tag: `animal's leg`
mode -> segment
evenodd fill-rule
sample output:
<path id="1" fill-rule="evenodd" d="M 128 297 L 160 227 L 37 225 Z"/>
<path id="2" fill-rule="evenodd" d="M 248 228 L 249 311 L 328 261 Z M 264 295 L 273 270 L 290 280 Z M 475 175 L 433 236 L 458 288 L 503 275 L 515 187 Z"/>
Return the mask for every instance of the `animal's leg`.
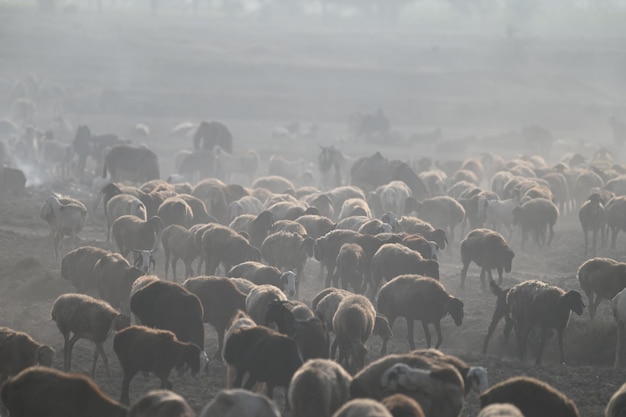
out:
<path id="1" fill-rule="evenodd" d="M 92 364 L 91 377 L 92 379 L 96 379 L 95 378 L 96 365 L 99 353 L 99 344 L 96 344 L 95 346 L 93 360 Z"/>
<path id="2" fill-rule="evenodd" d="M 438 349 L 442 342 L 442 335 L 440 323 L 439 321 L 435 321 L 434 326 L 438 337 L 436 347 Z"/>
<path id="3" fill-rule="evenodd" d="M 411 350 L 415 350 L 414 335 L 414 320 L 412 319 L 408 319 L 408 317 L 406 321 L 407 323 L 407 340 Z"/>
<path id="4" fill-rule="evenodd" d="M 536 360 L 536 365 L 540 365 L 541 363 L 541 358 L 543 350 L 544 349 L 547 336 L 548 330 L 547 328 L 542 328 L 541 331 L 541 337 L 539 349 Z"/>
<path id="5" fill-rule="evenodd" d="M 461 272 L 461 289 L 464 289 L 465 287 L 465 281 L 469 265 L 471 262 L 472 261 L 465 263 L 464 261 L 463 266 L 463 268 Z"/>
<path id="6" fill-rule="evenodd" d="M 428 323 L 422 321 L 422 324 L 423 328 L 427 343 L 427 348 L 430 348 L 431 346 L 431 337 L 430 332 L 428 327 Z"/>
<path id="7" fill-rule="evenodd" d="M 593 315 L 595 318 L 596 313 L 600 303 L 602 300 L 600 296 L 598 295 L 596 295 L 593 305 L 590 305 L 590 312 L 593 311 Z"/>
<path id="8" fill-rule="evenodd" d="M 623 345 L 624 331 L 624 324 L 617 318 L 617 336 L 616 349 L 614 365 L 615 370 L 621 368 L 621 354 Z"/>
<path id="9" fill-rule="evenodd" d="M 124 376 L 122 384 L 122 390 L 120 400 L 121 403 L 127 405 L 129 404 L 129 386 L 131 381 L 135 374 L 136 373 L 128 373 L 124 370 Z"/>
<path id="10" fill-rule="evenodd" d="M 557 334 L 559 349 L 561 363 L 564 364 L 566 363 L 564 358 L 563 339 L 563 335 L 564 329 L 557 329 Z"/>
<path id="11" fill-rule="evenodd" d="M 487 334 L 484 341 L 483 346 L 482 353 L 486 355 L 488 345 L 491 337 L 500 320 L 505 316 L 501 314 L 497 314 L 500 313 L 496 310 L 493 315 L 489 326 Z"/>
<path id="12" fill-rule="evenodd" d="M 597 228 L 593 230 L 592 235 L 592 240 L 593 238 L 592 245 L 592 250 L 593 256 L 596 256 L 596 247 L 598 234 L 598 230 Z M 585 250 L 585 254 L 586 256 L 586 252 Z"/>
<path id="13" fill-rule="evenodd" d="M 485 289 L 485 275 L 488 270 L 489 274 L 490 281 L 491 279 L 492 281 L 491 275 L 491 271 L 484 267 L 481 267 L 480 279 L 481 285 L 481 289 L 484 293 Z"/>
<path id="14" fill-rule="evenodd" d="M 70 339 L 68 343 L 67 350 L 67 371 L 69 371 L 71 367 L 71 356 L 74 344 L 78 341 L 80 337 L 78 335 L 74 334 Z"/>

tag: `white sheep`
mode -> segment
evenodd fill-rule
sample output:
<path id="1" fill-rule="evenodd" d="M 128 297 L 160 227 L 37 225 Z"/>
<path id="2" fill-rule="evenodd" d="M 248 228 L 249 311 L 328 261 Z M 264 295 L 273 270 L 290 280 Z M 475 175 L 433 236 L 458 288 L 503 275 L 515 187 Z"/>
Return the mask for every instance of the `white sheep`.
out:
<path id="1" fill-rule="evenodd" d="M 490 226 L 494 231 L 498 231 L 499 226 L 503 226 L 508 232 L 508 238 L 510 242 L 513 235 L 514 227 L 513 229 L 514 218 L 513 211 L 520 203 L 515 199 L 508 199 L 506 200 L 487 200 L 486 215 L 486 224 Z"/>
<path id="2" fill-rule="evenodd" d="M 96 344 L 90 377 L 94 378 L 98 355 L 102 355 L 107 375 L 110 376 L 108 360 L 103 348 L 103 344 L 111 332 L 120 330 L 130 325 L 130 318 L 120 313 L 105 302 L 83 294 L 64 294 L 56 299 L 51 312 L 51 316 L 64 338 L 64 371 L 71 371 L 71 355 L 74 344 L 82 338 L 92 341 Z"/>
<path id="3" fill-rule="evenodd" d="M 87 214 L 87 209 L 83 203 L 73 198 L 53 195 L 48 198 L 42 207 L 40 213 L 40 217 L 48 223 L 50 227 L 50 235 L 49 239 L 52 240 L 55 257 L 58 260 L 60 252 L 60 248 L 63 236 L 68 236 L 72 239 L 72 244 L 75 248 L 77 234 L 81 231 L 86 222 Z"/>

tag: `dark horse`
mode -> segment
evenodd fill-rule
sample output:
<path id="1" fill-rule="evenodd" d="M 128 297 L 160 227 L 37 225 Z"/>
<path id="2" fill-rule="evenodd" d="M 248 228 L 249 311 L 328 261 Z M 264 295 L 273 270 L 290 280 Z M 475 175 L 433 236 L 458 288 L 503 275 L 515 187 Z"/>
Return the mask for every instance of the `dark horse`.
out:
<path id="1" fill-rule="evenodd" d="M 77 169 L 79 177 L 83 176 L 86 164 L 87 158 L 92 157 L 99 165 L 103 161 L 105 149 L 120 145 L 125 143 L 117 135 L 113 134 L 93 135 L 88 126 L 78 126 L 72 146 L 78 157 L 78 165 Z"/>
<path id="2" fill-rule="evenodd" d="M 341 152 L 333 146 L 320 146 L 321 151 L 318 158 L 319 164 L 319 168 L 322 178 L 322 183 L 324 187 L 329 188 L 342 185 L 342 167 L 345 163 L 345 159 Z M 334 184 L 329 184 L 331 172 L 334 169 Z"/>
<path id="3" fill-rule="evenodd" d="M 194 136 L 194 150 L 203 149 L 211 150 L 216 146 L 218 146 L 228 153 L 233 153 L 233 137 L 230 131 L 222 122 L 212 121 L 209 122 L 203 121 L 199 126 Z"/>

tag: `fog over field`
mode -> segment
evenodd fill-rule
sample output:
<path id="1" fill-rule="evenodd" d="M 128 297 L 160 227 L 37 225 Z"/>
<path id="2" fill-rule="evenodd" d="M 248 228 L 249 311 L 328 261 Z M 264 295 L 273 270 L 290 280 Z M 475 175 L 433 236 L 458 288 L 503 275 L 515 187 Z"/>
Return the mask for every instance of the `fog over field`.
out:
<path id="1" fill-rule="evenodd" d="M 552 244 L 542 246 L 530 237 L 522 251 L 522 231 L 516 226 L 512 235 L 499 228 L 515 253 L 512 272 L 504 274 L 503 289 L 534 278 L 583 294 L 577 275 L 579 265 L 596 255 L 626 262 L 623 232 L 612 249 L 610 240 L 585 254 L 578 210 L 592 192 L 608 198 L 626 192 L 610 181 L 626 176 L 626 0 L 135 0 L 0 0 L 0 165 L 22 170 L 27 180 L 25 192 L 0 196 L 0 325 L 26 332 L 58 351 L 53 366 L 63 370 L 63 339 L 49 313 L 58 295 L 77 291 L 61 274 L 61 260 L 54 257 L 47 224 L 39 211 L 52 192 L 81 200 L 89 210 L 76 246 L 92 245 L 117 252 L 115 241 L 106 242 L 107 220 L 101 204 L 95 208 L 100 189 L 114 178 L 102 178 L 104 158 L 110 143 L 88 158 L 81 172 L 76 142 L 78 126 L 88 126 L 93 135 L 116 134 L 115 142 L 151 149 L 158 157 L 159 177 L 196 185 L 205 175 L 204 166 L 193 172 L 185 156 L 204 152 L 194 145 L 194 135 L 201 121 L 219 121 L 232 133 L 233 156 L 255 155 L 256 170 L 235 168 L 235 161 L 213 172 L 226 183 L 240 184 L 252 193 L 252 180 L 273 173 L 270 162 L 280 157 L 292 162 L 294 192 L 326 192 L 339 185 L 361 184 L 375 217 L 381 218 L 369 197 L 380 195 L 377 173 L 360 183 L 349 175 L 354 162 L 378 152 L 387 159 L 403 161 L 413 177 L 433 171 L 444 174 L 440 189 L 428 188 L 426 197 L 444 194 L 466 203 L 465 196 L 452 186 L 464 179 L 467 192 L 503 199 L 524 197 L 522 190 L 496 190 L 491 177 L 504 170 L 547 190 L 559 212 Z M 517 359 L 515 334 L 506 345 L 499 326 L 485 355 L 480 352 L 497 298 L 480 287 L 478 266 L 471 264 L 464 290 L 460 285 L 462 240 L 473 226 L 458 224 L 448 232 L 449 246 L 439 252 L 440 280 L 451 294 L 463 301 L 465 318 L 458 328 L 450 317 L 442 318 L 444 352 L 458 355 L 470 364 L 487 367 L 491 384 L 519 375 L 535 376 L 555 386 L 577 403 L 581 416 L 601 416 L 609 397 L 624 383 L 624 371 L 614 370 L 616 329 L 608 301 L 603 301 L 593 322 L 586 308 L 581 317 L 573 313 L 565 333 L 566 365 L 560 364 L 555 332 L 546 343 L 543 365 L 534 366 L 539 336 L 531 335 L 526 362 Z M 214 359 L 196 381 L 173 371 L 169 381 L 197 412 L 224 387 L 225 365 Z M 95 381 L 107 395 L 119 399 L 123 372 L 112 348 L 112 337 L 105 344 L 113 376 L 107 377 L 100 362 Z M 301 280 L 300 300 L 309 303 L 324 286 L 318 260 L 310 256 Z M 343 155 L 340 177 L 320 171 L 320 147 L 332 146 Z M 71 370 L 89 375 L 94 348 L 90 341 L 77 342 Z M 405 320 L 395 322 L 387 353 L 408 353 Z M 131 402 L 160 384 L 156 377 L 136 376 L 131 384 Z M 43 151 L 47 130 L 67 153 L 51 162 Z M 475 392 L 467 396 L 462 417 L 476 416 L 480 407 Z M 373 335 L 368 342 L 368 363 L 380 357 L 381 339 Z M 205 326 L 208 357 L 217 351 L 217 337 L 212 325 Z M 474 179 L 461 166 L 467 160 L 477 161 L 485 171 Z M 563 197 L 545 176 L 560 174 L 567 190 Z M 156 253 L 156 275 L 165 278 L 164 253 L 160 246 Z M 421 325 L 415 325 L 416 348 L 427 347 Z M 62 242 L 62 255 L 75 248 L 68 237 Z M 276 401 L 284 412 L 284 394 L 277 388 Z M 206 155 L 220 159 L 207 144 Z M 342 207 L 334 207 L 335 223 Z M 0 194 L 6 185 L 0 173 Z M 184 275 L 179 261 L 178 280 Z M 145 181 L 126 182 L 137 187 Z"/>

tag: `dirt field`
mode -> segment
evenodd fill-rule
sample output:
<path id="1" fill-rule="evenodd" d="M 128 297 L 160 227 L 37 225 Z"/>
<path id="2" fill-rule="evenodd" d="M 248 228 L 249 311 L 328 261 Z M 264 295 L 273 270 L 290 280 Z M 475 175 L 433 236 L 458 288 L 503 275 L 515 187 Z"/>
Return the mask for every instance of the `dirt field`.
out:
<path id="1" fill-rule="evenodd" d="M 8 114 L 13 81 L 32 71 L 42 78 L 48 91 L 61 86 L 65 116 L 76 126 L 87 122 L 94 132 L 126 134 L 134 123 L 148 123 L 152 133 L 146 144 L 160 155 L 162 177 L 172 173 L 174 152 L 191 148 L 191 141 L 172 140 L 167 134 L 174 125 L 186 120 L 218 119 L 224 121 L 234 133 L 236 150 L 257 149 L 262 160 L 259 176 L 265 174 L 268 155 L 279 152 L 289 157 L 304 156 L 314 164 L 319 145 L 335 144 L 351 156 L 367 155 L 379 149 L 387 156 L 416 159 L 426 155 L 440 160 L 478 155 L 482 142 L 468 139 L 466 147 L 438 151 L 429 145 L 402 141 L 396 145 L 347 142 L 346 123 L 350 112 L 384 109 L 396 129 L 406 136 L 441 126 L 446 140 L 475 137 L 516 129 L 530 122 L 550 126 L 559 139 L 548 162 L 555 162 L 564 151 L 580 150 L 588 156 L 593 148 L 609 143 L 608 116 L 621 112 L 619 97 L 623 95 L 625 58 L 617 52 L 622 38 L 531 38 L 512 44 L 504 36 L 423 34 L 418 28 L 370 28 L 351 25 L 343 27 L 293 23 L 278 27 L 271 22 L 206 20 L 178 15 L 154 18 L 138 13 L 99 14 L 90 13 L 40 15 L 26 10 L 0 9 L 0 99 L 0 115 Z M 548 343 L 542 367 L 515 359 L 513 342 L 504 347 L 500 328 L 494 336 L 487 356 L 479 354 L 495 303 L 495 296 L 480 291 L 477 267 L 471 266 L 465 292 L 459 288 L 461 266 L 458 240 L 440 256 L 442 283 L 465 303 L 465 321 L 458 329 L 449 318 L 443 319 L 444 339 L 441 349 L 489 369 L 490 384 L 518 375 L 538 376 L 575 400 L 582 416 L 600 416 L 611 394 L 625 381 L 624 372 L 612 370 L 616 330 L 606 302 L 601 305 L 595 324 L 590 324 L 586 310 L 582 317 L 573 317 L 565 337 L 566 366 L 559 364 L 555 338 Z M 91 206 L 93 195 L 87 185 L 28 179 L 38 186 L 29 188 L 27 196 L 0 198 L 0 324 L 28 332 L 57 350 L 56 368 L 62 367 L 62 337 L 49 317 L 53 300 L 73 288 L 61 278 L 47 241 L 48 227 L 39 217 L 39 209 L 51 191 L 72 194 Z M 534 277 L 571 289 L 579 289 L 576 270 L 584 260 L 582 236 L 576 216 L 560 217 L 552 248 L 519 250 L 519 232 L 511 243 L 516 251 L 512 273 L 505 277 L 505 288 Z M 225 367 L 215 360 L 197 380 L 172 374 L 174 389 L 185 396 L 193 408 L 199 411 L 224 385 Z M 317 122 L 321 127 L 317 140 L 271 141 L 269 133 L 273 126 L 296 120 L 305 125 Z M 104 347 L 111 361 L 113 377 L 107 378 L 101 365 L 95 381 L 110 395 L 119 399 L 122 375 L 110 343 Z M 81 243 L 105 247 L 105 224 L 101 212 L 91 213 Z M 322 288 L 315 259 L 308 262 L 303 285 L 304 300 L 309 300 Z M 75 346 L 72 370 L 88 373 L 94 346 L 84 341 Z M 44 128 L 59 113 L 58 99 L 42 100 L 36 122 Z M 159 385 L 157 380 L 139 375 L 131 383 L 131 400 Z M 397 320 L 390 352 L 407 352 L 405 322 Z M 600 249 L 599 255 L 625 260 L 623 237 L 619 238 L 617 250 Z M 478 408 L 476 394 L 469 395 L 463 416 L 476 416 Z M 370 360 L 378 357 L 381 345 L 379 340 L 370 340 Z M 207 331 L 209 357 L 217 346 L 213 329 Z M 522 144 L 519 149 L 498 149 L 506 158 L 525 151 Z M 420 325 L 416 327 L 416 345 L 426 346 Z M 164 261 L 157 259 L 157 273 L 163 275 Z"/>

